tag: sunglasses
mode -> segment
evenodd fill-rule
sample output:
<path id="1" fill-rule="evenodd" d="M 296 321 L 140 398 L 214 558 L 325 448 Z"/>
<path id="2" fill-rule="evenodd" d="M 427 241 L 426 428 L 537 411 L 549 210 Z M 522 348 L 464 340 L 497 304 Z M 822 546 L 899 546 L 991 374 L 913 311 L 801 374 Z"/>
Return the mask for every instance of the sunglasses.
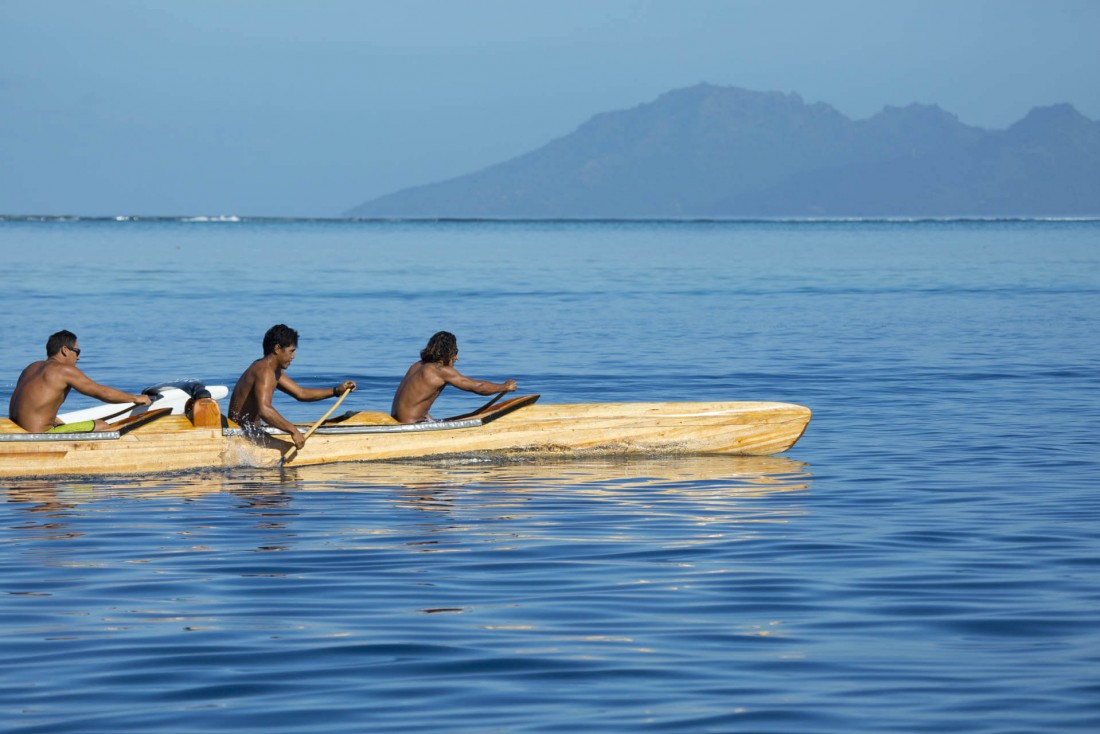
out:
<path id="1" fill-rule="evenodd" d="M 78 348 L 68 347 L 65 348 L 72 352 L 79 357 L 82 351 Z"/>

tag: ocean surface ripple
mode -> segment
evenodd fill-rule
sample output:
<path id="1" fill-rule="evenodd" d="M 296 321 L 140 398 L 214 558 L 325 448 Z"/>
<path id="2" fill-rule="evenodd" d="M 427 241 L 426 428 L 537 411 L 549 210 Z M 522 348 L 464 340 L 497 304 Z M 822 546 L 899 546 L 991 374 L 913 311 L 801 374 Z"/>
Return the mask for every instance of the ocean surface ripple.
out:
<path id="1" fill-rule="evenodd" d="M 1100 729 L 1100 438 L 1100 222 L 597 222 L 71 221 L 0 218 L 0 295 L 11 314 L 0 341 L 0 400 L 53 331 L 68 327 L 81 337 L 82 367 L 97 381 L 132 389 L 184 377 L 231 385 L 272 323 L 283 320 L 303 333 L 292 375 L 303 385 L 359 380 L 347 408 L 384 410 L 401 375 L 431 332 L 447 327 L 459 336 L 464 373 L 491 379 L 515 378 L 544 402 L 679 400 L 783 400 L 811 406 L 815 419 L 795 449 L 776 457 L 610 456 L 509 460 L 488 457 L 131 477 L 1 480 L 0 696 L 10 732 L 637 732 L 1094 732 Z M 299 421 L 324 411 L 284 397 L 276 405 Z M 460 412 L 481 400 L 445 392 L 441 412 Z M 73 394 L 66 409 L 90 404 Z"/>

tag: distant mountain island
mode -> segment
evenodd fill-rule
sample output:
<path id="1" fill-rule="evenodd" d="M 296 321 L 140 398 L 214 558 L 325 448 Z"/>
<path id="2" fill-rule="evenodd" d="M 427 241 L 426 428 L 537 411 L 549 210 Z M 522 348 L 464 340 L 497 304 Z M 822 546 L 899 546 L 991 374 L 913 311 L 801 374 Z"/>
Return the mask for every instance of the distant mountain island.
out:
<path id="1" fill-rule="evenodd" d="M 851 120 L 826 103 L 806 104 L 797 94 L 767 93 L 704 84 L 667 93 L 649 104 L 597 115 L 572 133 L 525 155 L 458 178 L 403 190 L 364 203 L 346 214 L 357 217 L 446 218 L 718 218 L 1100 216 L 1100 122 L 1089 120 L 1068 103 L 1037 108 L 1006 130 L 989 130 L 966 125 L 934 104 L 887 108 L 867 120 Z"/>

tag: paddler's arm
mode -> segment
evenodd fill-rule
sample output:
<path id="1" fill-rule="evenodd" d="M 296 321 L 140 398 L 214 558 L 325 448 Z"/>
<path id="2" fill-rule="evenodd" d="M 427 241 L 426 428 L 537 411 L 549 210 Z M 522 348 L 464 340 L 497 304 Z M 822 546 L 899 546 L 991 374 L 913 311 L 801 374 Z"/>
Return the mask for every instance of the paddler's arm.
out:
<path id="1" fill-rule="evenodd" d="M 274 375 L 263 371 L 259 375 L 253 388 L 256 401 L 256 417 L 269 425 L 284 431 L 289 434 L 296 447 L 300 450 L 305 442 L 304 436 L 298 428 L 279 413 L 272 404 L 271 399 L 275 387 L 271 384 L 275 379 Z M 283 379 L 287 379 L 284 374 L 277 384 L 278 388 L 283 389 L 282 385 Z"/>
<path id="2" fill-rule="evenodd" d="M 150 396 L 143 394 L 130 394 L 114 388 L 98 384 L 92 380 L 79 369 L 71 366 L 65 373 L 67 384 L 80 393 L 107 403 L 133 403 L 137 405 L 149 405 L 152 401 Z"/>
<path id="3" fill-rule="evenodd" d="M 348 380 L 338 385 L 328 388 L 306 388 L 299 385 L 284 373 L 280 377 L 277 385 L 278 389 L 301 402 L 313 402 L 337 397 L 347 391 L 354 391 L 357 387 L 354 381 Z"/>
<path id="4" fill-rule="evenodd" d="M 497 383 L 481 380 L 472 379 L 460 373 L 452 367 L 446 366 L 440 369 L 440 374 L 446 383 L 459 389 L 481 395 L 490 395 L 498 393 L 515 391 L 517 387 L 515 379 L 510 379 L 503 383 Z"/>

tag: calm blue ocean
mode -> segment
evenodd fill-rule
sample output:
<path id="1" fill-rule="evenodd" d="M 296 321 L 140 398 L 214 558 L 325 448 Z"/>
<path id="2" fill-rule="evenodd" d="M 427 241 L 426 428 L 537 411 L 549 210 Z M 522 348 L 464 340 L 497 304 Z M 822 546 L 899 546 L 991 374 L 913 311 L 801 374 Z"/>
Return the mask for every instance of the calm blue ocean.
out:
<path id="1" fill-rule="evenodd" d="M 11 732 L 711 732 L 1097 732 L 1100 715 L 1100 221 L 659 223 L 655 222 L 33 221 L 0 218 L 0 402 L 6 402 L 22 366 L 43 356 L 46 336 L 67 327 L 81 338 L 81 365 L 93 379 L 129 390 L 184 377 L 227 386 L 260 351 L 263 331 L 281 321 L 302 333 L 292 375 L 303 384 L 361 383 L 346 407 L 386 410 L 396 384 L 431 332 L 445 328 L 458 334 L 463 372 L 496 381 L 512 377 L 544 401 L 775 400 L 803 403 L 816 411 L 806 435 L 788 454 L 765 458 L 660 457 L 369 464 L 101 480 L 0 480 L 0 730 Z M 325 410 L 281 397 L 278 407 L 303 422 Z M 440 411 L 462 412 L 483 400 L 445 392 Z M 65 409 L 91 404 L 75 395 Z"/>

